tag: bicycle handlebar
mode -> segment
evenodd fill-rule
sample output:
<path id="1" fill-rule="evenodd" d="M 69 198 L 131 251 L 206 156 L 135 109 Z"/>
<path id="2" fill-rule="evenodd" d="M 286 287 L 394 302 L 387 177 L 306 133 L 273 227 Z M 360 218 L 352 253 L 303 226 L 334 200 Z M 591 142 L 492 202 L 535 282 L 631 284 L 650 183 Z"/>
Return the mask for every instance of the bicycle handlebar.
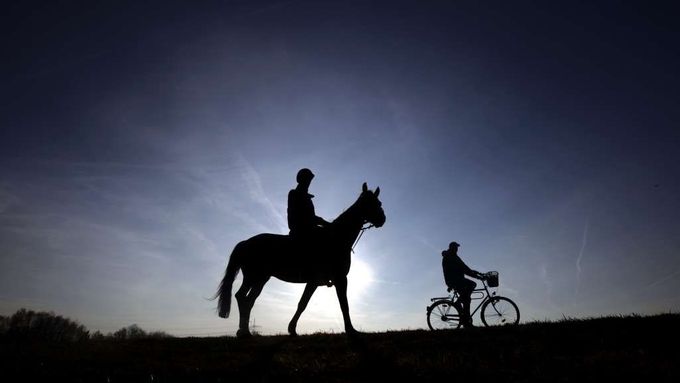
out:
<path id="1" fill-rule="evenodd" d="M 495 286 L 489 286 L 487 285 L 487 281 L 493 277 L 498 277 L 498 272 L 496 271 L 491 271 L 484 273 L 479 273 L 478 271 L 479 276 L 477 279 L 481 280 L 484 284 L 485 286 L 490 287 L 497 287 L 497 285 Z M 447 292 L 450 293 L 455 292 L 455 288 L 447 287 Z"/>

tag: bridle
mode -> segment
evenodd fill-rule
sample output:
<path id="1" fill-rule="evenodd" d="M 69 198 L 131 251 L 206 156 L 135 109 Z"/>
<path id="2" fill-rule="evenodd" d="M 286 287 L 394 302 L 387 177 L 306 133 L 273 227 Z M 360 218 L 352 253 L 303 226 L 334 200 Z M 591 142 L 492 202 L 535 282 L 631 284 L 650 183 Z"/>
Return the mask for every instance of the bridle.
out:
<path id="1" fill-rule="evenodd" d="M 373 227 L 375 227 L 376 226 L 370 223 L 366 226 L 364 226 L 362 227 L 358 236 L 351 248 L 351 252 L 354 253 L 354 249 L 355 247 L 358 243 L 362 236 L 365 231 Z"/>

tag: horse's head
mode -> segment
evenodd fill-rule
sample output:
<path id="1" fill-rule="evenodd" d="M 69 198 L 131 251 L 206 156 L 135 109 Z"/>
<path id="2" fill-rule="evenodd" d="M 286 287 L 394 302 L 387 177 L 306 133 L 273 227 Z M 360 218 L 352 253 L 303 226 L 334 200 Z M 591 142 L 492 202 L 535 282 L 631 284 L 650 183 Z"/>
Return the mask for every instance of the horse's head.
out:
<path id="1" fill-rule="evenodd" d="M 363 183 L 362 192 L 359 198 L 359 205 L 361 209 L 362 215 L 365 221 L 377 227 L 383 226 L 386 220 L 386 217 L 382 207 L 382 203 L 378 198 L 380 191 L 379 186 L 374 192 L 369 190 L 366 183 Z"/>

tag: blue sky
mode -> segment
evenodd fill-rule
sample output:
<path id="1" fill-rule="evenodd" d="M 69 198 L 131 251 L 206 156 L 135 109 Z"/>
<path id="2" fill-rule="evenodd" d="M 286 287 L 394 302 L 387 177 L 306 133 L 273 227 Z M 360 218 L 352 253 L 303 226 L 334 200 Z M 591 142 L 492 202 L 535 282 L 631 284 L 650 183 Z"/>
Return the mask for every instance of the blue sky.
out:
<path id="1" fill-rule="evenodd" d="M 380 189 L 387 221 L 384 227 L 368 231 L 357 246 L 350 277 L 350 308 L 356 328 L 367 331 L 426 327 L 425 309 L 430 297 L 444 294 L 440 252 L 454 239 L 461 244 L 460 255 L 473 269 L 500 271 L 500 293 L 517 301 L 525 321 L 620 314 L 678 311 L 680 279 L 680 185 L 677 24 L 660 4 L 497 4 L 374 2 L 290 2 L 233 2 L 91 5 L 11 5 L 3 39 L 10 58 L 2 63 L 2 100 L 0 121 L 0 315 L 22 308 L 54 311 L 106 332 L 134 323 L 146 329 L 182 335 L 234 335 L 238 318 L 219 319 L 211 300 L 234 244 L 260 232 L 286 233 L 286 198 L 299 168 L 308 167 L 317 174 L 311 186 L 318 215 L 331 220 L 357 199 L 363 182 Z M 254 308 L 255 331 L 283 334 L 304 286 L 270 280 Z M 298 324 L 300 332 L 342 331 L 342 320 L 333 289 L 321 288 Z"/>

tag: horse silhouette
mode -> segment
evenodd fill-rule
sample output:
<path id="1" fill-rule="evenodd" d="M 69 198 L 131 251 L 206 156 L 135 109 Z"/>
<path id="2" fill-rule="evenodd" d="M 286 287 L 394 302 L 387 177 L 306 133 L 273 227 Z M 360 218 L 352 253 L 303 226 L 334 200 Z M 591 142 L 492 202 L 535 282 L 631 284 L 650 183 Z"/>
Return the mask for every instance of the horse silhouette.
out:
<path id="1" fill-rule="evenodd" d="M 323 284 L 335 285 L 336 291 L 343 316 L 345 331 L 349 336 L 357 333 L 351 322 L 347 297 L 347 275 L 350 269 L 352 247 L 363 227 L 367 223 L 380 228 L 385 222 L 386 218 L 379 198 L 380 188 L 370 192 L 365 182 L 362 187 L 362 192 L 356 202 L 343 212 L 327 227 L 323 229 L 310 241 L 304 243 L 287 235 L 280 235 L 265 233 L 254 236 L 237 244 L 232 252 L 226 270 L 215 297 L 218 298 L 218 315 L 223 318 L 228 318 L 230 312 L 232 285 L 239 270 L 243 273 L 243 283 L 235 295 L 238 304 L 240 316 L 238 337 L 250 337 L 249 324 L 250 313 L 255 301 L 266 283 L 272 276 L 287 282 L 307 284 L 294 315 L 289 324 L 288 331 L 290 335 L 295 336 L 298 319 L 304 310 L 317 287 Z"/>

